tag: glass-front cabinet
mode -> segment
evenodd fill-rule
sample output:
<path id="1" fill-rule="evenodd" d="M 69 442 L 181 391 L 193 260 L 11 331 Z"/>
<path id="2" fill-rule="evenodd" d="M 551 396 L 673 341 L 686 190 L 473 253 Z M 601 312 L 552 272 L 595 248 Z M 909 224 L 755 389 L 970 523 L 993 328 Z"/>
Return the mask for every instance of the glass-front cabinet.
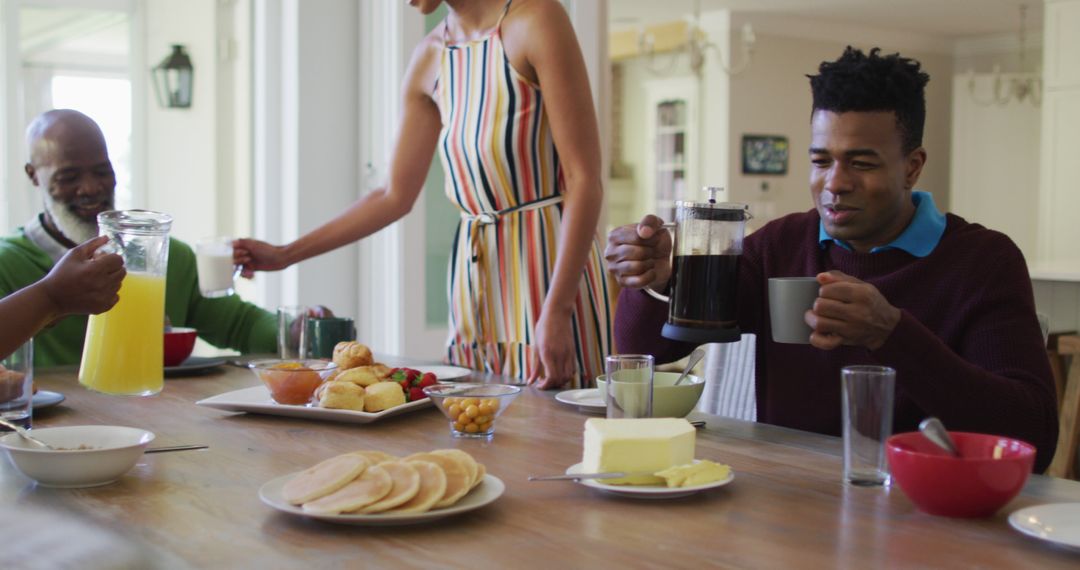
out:
<path id="1" fill-rule="evenodd" d="M 690 78 L 679 78 L 653 81 L 648 84 L 649 134 L 646 138 L 646 150 L 645 203 L 652 206 L 651 210 L 667 221 L 673 218 L 675 201 L 690 199 L 692 190 L 698 186 L 697 171 L 698 133 L 696 127 L 696 81 Z"/>

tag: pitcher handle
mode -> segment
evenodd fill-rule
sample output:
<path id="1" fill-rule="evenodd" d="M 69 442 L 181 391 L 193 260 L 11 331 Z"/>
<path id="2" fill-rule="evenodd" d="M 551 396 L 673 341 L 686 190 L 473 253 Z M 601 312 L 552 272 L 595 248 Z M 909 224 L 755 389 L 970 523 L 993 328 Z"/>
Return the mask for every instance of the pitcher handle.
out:
<path id="1" fill-rule="evenodd" d="M 662 294 L 654 290 L 648 285 L 644 287 L 644 291 L 653 298 L 665 303 L 670 303 L 670 297 Z M 676 223 L 671 222 L 669 223 L 663 223 L 662 226 L 664 229 L 673 230 L 676 228 Z M 675 250 L 674 233 L 672 230 L 672 256 Z"/>

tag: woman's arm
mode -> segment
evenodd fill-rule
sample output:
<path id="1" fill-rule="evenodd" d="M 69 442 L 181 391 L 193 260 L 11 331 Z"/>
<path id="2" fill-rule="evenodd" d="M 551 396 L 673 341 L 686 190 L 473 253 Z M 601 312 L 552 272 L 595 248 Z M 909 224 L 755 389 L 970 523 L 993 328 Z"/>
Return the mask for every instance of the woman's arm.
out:
<path id="1" fill-rule="evenodd" d="M 5 358 L 54 320 L 72 314 L 96 314 L 109 310 L 118 300 L 117 293 L 126 274 L 121 256 L 114 254 L 103 255 L 95 258 L 94 252 L 108 241 L 108 237 L 100 236 L 73 248 L 60 260 L 46 276 L 39 281 L 21 289 L 0 300 L 0 337 L 0 358 Z"/>
<path id="2" fill-rule="evenodd" d="M 434 153 L 441 124 L 439 112 L 429 94 L 437 71 L 438 53 L 427 38 L 414 52 L 403 83 L 403 112 L 398 128 L 391 158 L 391 170 L 388 185 L 369 192 L 339 215 L 291 243 L 281 246 L 274 246 L 254 239 L 242 239 L 234 241 L 234 263 L 243 266 L 243 276 L 250 277 L 257 271 L 279 270 L 304 260 L 344 246 L 370 235 L 391 224 L 409 213 L 423 187 Z"/>
<path id="3" fill-rule="evenodd" d="M 556 387 L 565 384 L 575 372 L 573 337 L 570 318 L 573 311 L 587 258 L 593 246 L 602 201 L 600 140 L 586 67 L 569 17 L 560 4 L 551 0 L 533 0 L 520 6 L 521 15 L 511 13 L 504 25 L 508 53 L 523 50 L 528 64 L 525 73 L 534 72 L 543 95 L 543 102 L 566 181 L 559 246 L 551 282 L 536 330 L 539 356 L 544 368 L 534 380 L 540 379 L 542 388 Z"/>

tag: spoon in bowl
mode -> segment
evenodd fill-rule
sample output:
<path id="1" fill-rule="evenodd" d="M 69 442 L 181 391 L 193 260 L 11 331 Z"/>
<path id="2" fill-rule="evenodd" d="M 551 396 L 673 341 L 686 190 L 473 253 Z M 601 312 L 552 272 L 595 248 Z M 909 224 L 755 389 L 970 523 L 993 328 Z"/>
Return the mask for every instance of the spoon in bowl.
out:
<path id="1" fill-rule="evenodd" d="M 941 421 L 935 417 L 930 417 L 923 420 L 919 425 L 920 432 L 929 440 L 947 452 L 954 457 L 960 457 L 955 445 Z"/>
<path id="2" fill-rule="evenodd" d="M 54 448 L 50 445 L 39 440 L 31 435 L 27 430 L 16 424 L 0 419 L 0 424 L 13 430 L 23 438 L 43 448 L 53 450 Z"/>
<path id="3" fill-rule="evenodd" d="M 688 378 L 690 373 L 697 364 L 703 357 L 705 354 L 705 350 L 700 347 L 693 351 L 690 355 L 686 366 L 680 377 L 676 381 L 674 385 L 678 386 L 685 380 Z"/>

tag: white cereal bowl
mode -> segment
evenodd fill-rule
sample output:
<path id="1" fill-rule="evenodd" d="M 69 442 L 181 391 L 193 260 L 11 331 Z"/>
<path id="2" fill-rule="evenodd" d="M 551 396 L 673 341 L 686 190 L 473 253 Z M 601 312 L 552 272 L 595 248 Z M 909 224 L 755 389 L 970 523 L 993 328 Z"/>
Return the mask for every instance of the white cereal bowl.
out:
<path id="1" fill-rule="evenodd" d="M 71 426 L 33 429 L 31 433 L 34 437 L 50 445 L 65 450 L 51 450 L 40 447 L 24 439 L 15 432 L 0 437 L 0 448 L 5 449 L 17 469 L 40 485 L 48 487 L 75 488 L 100 486 L 114 482 L 131 469 L 143 454 L 146 446 L 156 438 L 153 433 L 142 429 L 119 426 Z"/>

